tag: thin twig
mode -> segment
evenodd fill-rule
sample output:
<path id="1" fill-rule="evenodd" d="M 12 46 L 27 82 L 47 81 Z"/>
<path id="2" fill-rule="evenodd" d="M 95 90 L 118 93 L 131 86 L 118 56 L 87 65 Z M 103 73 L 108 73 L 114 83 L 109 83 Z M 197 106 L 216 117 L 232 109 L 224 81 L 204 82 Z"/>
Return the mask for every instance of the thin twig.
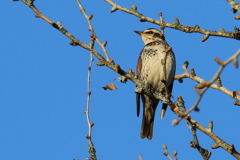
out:
<path id="1" fill-rule="evenodd" d="M 105 43 L 103 42 L 102 44 L 100 41 L 97 37 L 97 36 L 94 30 L 91 22 L 91 18 L 94 16 L 92 15 L 89 16 L 87 15 L 85 10 L 80 2 L 80 0 L 76 0 L 79 6 L 80 10 L 83 14 L 87 20 L 89 26 L 89 30 L 91 31 L 94 36 L 97 43 L 99 44 L 103 51 L 106 57 L 106 60 L 109 61 L 110 61 L 110 58 L 105 47 Z"/>
<path id="2" fill-rule="evenodd" d="M 167 149 L 167 146 L 165 144 L 162 146 L 164 150 L 163 155 L 167 156 L 169 159 L 169 160 L 173 160 L 171 156 L 170 157 L 169 153 Z"/>
<path id="3" fill-rule="evenodd" d="M 92 62 L 93 60 L 92 53 L 90 53 L 90 60 L 88 69 L 88 73 L 87 88 L 88 92 L 87 93 L 87 99 L 86 110 L 85 112 L 87 120 L 88 126 L 88 135 L 86 137 L 88 140 L 89 145 L 88 150 L 91 156 L 91 157 L 87 158 L 90 160 L 97 160 L 96 153 L 96 149 L 95 151 L 94 145 L 92 141 L 92 128 L 94 124 L 90 122 L 90 113 L 89 115 L 90 109 L 90 99 L 91 93 L 90 86 L 91 82 L 90 84 L 91 76 Z M 91 39 L 90 42 L 90 48 L 93 48 L 94 46 L 94 41 L 95 43 L 94 39 Z"/>

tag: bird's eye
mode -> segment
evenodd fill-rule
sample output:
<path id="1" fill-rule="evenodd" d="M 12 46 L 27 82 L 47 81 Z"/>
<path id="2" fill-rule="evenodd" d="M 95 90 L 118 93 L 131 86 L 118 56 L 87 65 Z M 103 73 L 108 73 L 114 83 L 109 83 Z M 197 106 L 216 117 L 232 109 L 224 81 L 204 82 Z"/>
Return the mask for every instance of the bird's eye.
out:
<path id="1" fill-rule="evenodd" d="M 148 32 L 145 33 L 147 34 L 153 34 L 153 32 L 152 31 L 148 31 Z"/>

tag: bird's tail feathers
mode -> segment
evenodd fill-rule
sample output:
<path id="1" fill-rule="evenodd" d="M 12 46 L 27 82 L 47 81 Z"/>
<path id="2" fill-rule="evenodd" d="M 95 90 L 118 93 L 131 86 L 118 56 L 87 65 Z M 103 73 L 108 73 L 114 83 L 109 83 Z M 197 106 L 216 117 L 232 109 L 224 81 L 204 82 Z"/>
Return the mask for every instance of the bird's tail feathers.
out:
<path id="1" fill-rule="evenodd" d="M 164 118 L 167 108 L 168 105 L 164 103 L 163 102 L 162 107 L 160 117 L 162 120 Z"/>

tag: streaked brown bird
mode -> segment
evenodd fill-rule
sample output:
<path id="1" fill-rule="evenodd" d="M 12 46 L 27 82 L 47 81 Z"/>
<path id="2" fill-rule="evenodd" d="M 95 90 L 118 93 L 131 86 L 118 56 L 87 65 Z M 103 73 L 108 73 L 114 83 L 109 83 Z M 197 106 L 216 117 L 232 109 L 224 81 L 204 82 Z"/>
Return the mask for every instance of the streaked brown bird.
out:
<path id="1" fill-rule="evenodd" d="M 140 54 L 138 61 L 136 73 L 138 79 L 149 87 L 152 92 L 157 92 L 166 93 L 165 85 L 161 80 L 165 80 L 170 96 L 171 95 L 176 67 L 175 55 L 172 51 L 166 52 L 166 50 L 169 46 L 164 37 L 162 33 L 158 30 L 153 28 L 148 29 L 141 32 L 139 31 L 134 31 L 141 36 L 143 41 L 145 45 Z M 140 135 L 142 139 L 146 137 L 151 140 L 153 136 L 153 130 L 154 118 L 156 109 L 159 102 L 153 95 L 150 96 L 143 92 L 136 94 L 137 112 L 137 116 L 139 116 L 140 108 L 140 95 L 143 103 L 143 114 L 141 131 Z M 167 108 L 167 104 L 162 103 L 162 110 L 160 116 L 162 120 Z M 167 52 L 166 63 L 166 72 L 164 75 L 164 66 L 161 62 L 165 56 Z"/>

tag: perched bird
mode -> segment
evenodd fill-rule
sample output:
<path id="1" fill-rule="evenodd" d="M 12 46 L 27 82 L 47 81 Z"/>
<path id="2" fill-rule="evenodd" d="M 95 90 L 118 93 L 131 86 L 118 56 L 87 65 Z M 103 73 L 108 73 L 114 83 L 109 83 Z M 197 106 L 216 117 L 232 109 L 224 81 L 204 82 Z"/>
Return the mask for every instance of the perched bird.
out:
<path id="1" fill-rule="evenodd" d="M 166 92 L 166 88 L 164 84 L 161 80 L 165 79 L 164 80 L 170 95 L 172 91 L 176 67 L 175 55 L 172 51 L 166 52 L 166 50 L 169 46 L 166 41 L 162 33 L 158 29 L 150 28 L 142 32 L 138 31 L 133 31 L 142 36 L 141 37 L 145 45 L 141 52 L 139 57 L 136 71 L 137 77 L 140 81 L 147 85 L 148 88 L 150 88 L 151 92 L 159 92 L 165 94 Z M 143 103 L 143 114 L 141 131 L 140 135 L 142 139 L 146 137 L 151 141 L 153 134 L 153 128 L 155 111 L 159 102 L 153 95 L 150 96 L 143 92 L 136 94 L 137 110 L 137 116 L 139 116 L 140 108 L 140 95 Z M 161 120 L 164 116 L 164 115 L 167 108 L 167 104 L 162 103 Z M 166 73 L 164 73 L 164 66 L 161 62 L 165 56 L 167 52 L 166 62 L 165 67 L 166 65 Z"/>

